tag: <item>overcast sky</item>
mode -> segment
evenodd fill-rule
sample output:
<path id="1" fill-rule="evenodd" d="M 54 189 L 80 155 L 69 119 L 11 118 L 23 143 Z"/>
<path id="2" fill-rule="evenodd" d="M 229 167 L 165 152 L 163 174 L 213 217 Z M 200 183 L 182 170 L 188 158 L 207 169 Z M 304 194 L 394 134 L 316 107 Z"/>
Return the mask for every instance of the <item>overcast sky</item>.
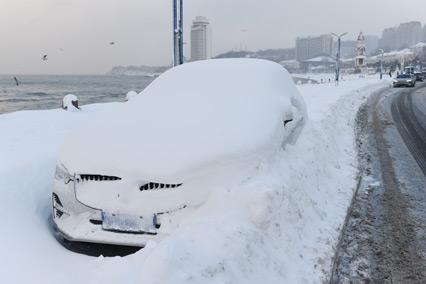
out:
<path id="1" fill-rule="evenodd" d="M 0 0 L 0 74 L 103 74 L 116 65 L 162 65 L 171 63 L 171 32 L 172 0 Z M 185 12 L 185 42 L 189 42 L 189 31 L 192 19 L 198 15 L 207 16 L 211 21 L 213 36 L 213 53 L 217 54 L 226 51 L 246 46 L 250 50 L 293 47 L 296 37 L 335 32 L 350 32 L 346 39 L 354 39 L 360 30 L 367 34 L 380 35 L 384 27 L 395 26 L 401 22 L 415 20 L 426 23 L 426 0 L 243 0 L 184 0 Z M 43 63 L 41 59 L 43 54 L 49 54 L 49 60 Z M 189 45 L 185 45 L 185 54 L 189 55 Z M 109 45 L 109 41 L 115 41 L 116 45 Z"/>

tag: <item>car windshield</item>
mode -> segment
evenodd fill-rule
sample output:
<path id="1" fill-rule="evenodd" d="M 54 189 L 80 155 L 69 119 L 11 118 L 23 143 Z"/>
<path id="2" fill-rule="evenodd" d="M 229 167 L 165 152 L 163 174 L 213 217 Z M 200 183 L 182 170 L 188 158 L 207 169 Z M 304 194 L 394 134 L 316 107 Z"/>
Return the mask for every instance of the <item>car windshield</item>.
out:
<path id="1" fill-rule="evenodd" d="M 406 79 L 411 78 L 411 75 L 405 74 L 401 74 L 403 75 L 398 75 L 397 78 L 400 79 Z"/>

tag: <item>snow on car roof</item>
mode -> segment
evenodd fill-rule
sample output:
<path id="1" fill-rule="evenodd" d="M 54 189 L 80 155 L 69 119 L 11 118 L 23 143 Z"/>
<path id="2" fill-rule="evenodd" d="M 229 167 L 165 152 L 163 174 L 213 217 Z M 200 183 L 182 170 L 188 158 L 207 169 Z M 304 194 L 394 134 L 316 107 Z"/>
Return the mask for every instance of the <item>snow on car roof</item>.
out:
<path id="1" fill-rule="evenodd" d="M 111 110 L 99 114 L 96 120 L 86 122 L 77 130 L 70 134 L 66 140 L 61 161 L 71 171 L 79 173 L 113 174 L 120 176 L 129 176 L 142 175 L 146 178 L 159 179 L 170 182 L 179 182 L 184 170 L 189 172 L 203 165 L 214 163 L 224 164 L 233 159 L 242 162 L 258 162 L 277 150 L 281 146 L 280 133 L 283 129 L 282 124 L 283 112 L 290 110 L 290 100 L 298 98 L 299 94 L 288 72 L 278 64 L 269 61 L 254 59 L 222 59 L 203 61 L 185 64 L 167 71 L 149 85 L 141 94 Z"/>

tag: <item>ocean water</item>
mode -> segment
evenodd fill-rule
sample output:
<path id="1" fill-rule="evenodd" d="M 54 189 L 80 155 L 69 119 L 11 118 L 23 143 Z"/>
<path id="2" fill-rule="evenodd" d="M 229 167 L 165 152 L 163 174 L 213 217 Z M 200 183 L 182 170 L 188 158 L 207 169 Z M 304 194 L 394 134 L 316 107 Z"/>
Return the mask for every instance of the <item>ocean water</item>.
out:
<path id="1" fill-rule="evenodd" d="M 0 75 L 0 114 L 5 113 L 23 110 L 35 110 L 60 108 L 63 96 L 70 94 L 76 95 L 79 99 L 79 105 L 95 103 L 124 101 L 126 95 L 128 91 L 133 90 L 137 92 L 141 91 L 152 82 L 154 78 L 139 76 L 72 76 L 66 75 L 44 76 L 34 75 L 16 76 L 21 83 L 17 87 L 12 76 Z"/>

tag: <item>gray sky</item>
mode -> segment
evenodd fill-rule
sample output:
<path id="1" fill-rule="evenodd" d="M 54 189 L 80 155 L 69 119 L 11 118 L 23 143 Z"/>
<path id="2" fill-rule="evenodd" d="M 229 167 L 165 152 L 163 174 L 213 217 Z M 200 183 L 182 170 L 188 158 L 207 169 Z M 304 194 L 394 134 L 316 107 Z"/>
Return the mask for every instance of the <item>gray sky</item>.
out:
<path id="1" fill-rule="evenodd" d="M 116 65 L 162 65 L 171 63 L 171 8 L 172 0 L 0 0 L 0 40 L 1 44 L 0 74 L 103 74 Z M 396 25 L 405 21 L 416 20 L 426 24 L 426 0 L 241 0 L 184 0 L 185 10 L 185 41 L 189 41 L 189 30 L 192 19 L 199 14 L 211 19 L 213 35 L 213 53 L 216 54 L 243 46 L 251 50 L 292 47 L 297 36 L 303 36 L 334 32 L 349 32 L 347 39 L 354 39 L 360 30 L 367 34 L 380 35 L 383 28 Z M 49 62 L 42 62 L 41 58 L 43 54 L 49 54 Z M 189 55 L 189 46 L 186 46 L 185 54 Z M 109 45 L 109 41 L 116 41 L 116 45 Z"/>

